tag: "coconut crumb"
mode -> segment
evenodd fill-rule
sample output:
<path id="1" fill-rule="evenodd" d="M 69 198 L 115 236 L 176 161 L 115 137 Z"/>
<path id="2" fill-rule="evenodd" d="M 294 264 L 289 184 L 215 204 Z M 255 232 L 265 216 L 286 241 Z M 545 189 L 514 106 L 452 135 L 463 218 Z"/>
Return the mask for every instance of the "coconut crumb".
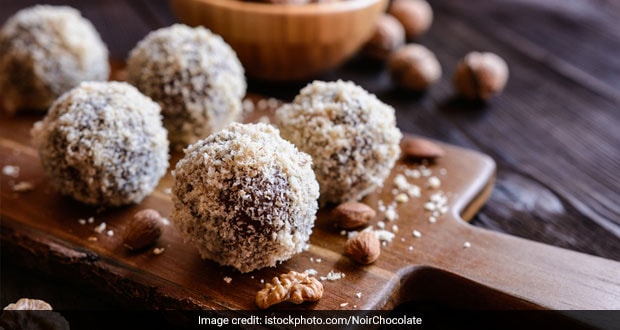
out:
<path id="1" fill-rule="evenodd" d="M 34 186 L 32 183 L 24 181 L 23 181 L 14 185 L 12 189 L 15 192 L 24 192 L 34 190 Z"/>
<path id="2" fill-rule="evenodd" d="M 166 188 L 162 191 L 166 194 L 169 195 L 172 193 L 172 189 L 170 188 Z"/>
<path id="3" fill-rule="evenodd" d="M 165 248 L 159 248 L 157 247 L 153 249 L 153 253 L 156 255 L 158 255 L 162 254 L 165 250 Z"/>
<path id="4" fill-rule="evenodd" d="M 106 227 L 107 226 L 105 222 L 101 222 L 98 226 L 94 228 L 94 231 L 99 234 L 103 233 L 105 231 Z"/>
<path id="5" fill-rule="evenodd" d="M 316 275 L 319 273 L 314 269 L 312 268 L 308 269 L 307 269 L 303 272 L 311 276 Z"/>
<path id="6" fill-rule="evenodd" d="M 408 249 L 408 251 L 413 251 L 414 250 L 413 246 L 409 246 Z"/>
<path id="7" fill-rule="evenodd" d="M 441 185 L 441 181 L 439 178 L 435 176 L 432 176 L 428 178 L 427 184 L 430 189 L 436 189 L 440 187 Z"/>
<path id="8" fill-rule="evenodd" d="M 413 230 L 413 236 L 417 238 L 421 238 L 422 234 L 417 230 Z"/>
<path id="9" fill-rule="evenodd" d="M 223 278 L 223 281 L 227 283 L 228 284 L 230 284 L 232 282 L 232 278 L 227 276 Z"/>
<path id="10" fill-rule="evenodd" d="M 341 303 L 340 306 L 342 308 L 346 307 L 346 305 L 347 307 L 349 303 L 345 302 L 346 303 Z"/>
<path id="11" fill-rule="evenodd" d="M 463 247 L 465 248 L 469 248 L 471 247 L 471 243 L 469 241 L 465 241 L 467 242 L 464 242 Z"/>
<path id="12" fill-rule="evenodd" d="M 405 203 L 409 201 L 409 196 L 407 194 L 403 193 L 398 193 L 395 197 L 395 201 L 399 203 Z"/>
<path id="13" fill-rule="evenodd" d="M 78 219 L 78 223 L 81 225 L 86 225 L 86 220 L 84 219 Z"/>
<path id="14" fill-rule="evenodd" d="M 335 281 L 341 279 L 345 277 L 345 274 L 340 272 L 334 272 L 332 269 L 326 276 L 322 276 L 319 278 L 323 281 L 327 280 L 331 281 Z"/>
<path id="15" fill-rule="evenodd" d="M 11 177 L 16 178 L 18 177 L 20 172 L 20 168 L 17 166 L 9 165 L 5 165 L 2 169 L 2 174 Z"/>
<path id="16" fill-rule="evenodd" d="M 94 217 L 90 217 L 87 219 L 87 223 L 89 224 L 93 224 L 94 222 Z"/>
<path id="17" fill-rule="evenodd" d="M 343 236 L 347 235 L 347 231 L 345 230 L 341 230 L 340 233 L 341 236 Z"/>
<path id="18" fill-rule="evenodd" d="M 161 221 L 164 226 L 166 226 L 170 225 L 170 220 L 167 218 L 163 217 L 162 216 Z"/>
<path id="19" fill-rule="evenodd" d="M 392 232 L 397 233 L 399 231 L 399 227 L 395 224 L 393 225 L 392 226 Z"/>
<path id="20" fill-rule="evenodd" d="M 362 293 L 361 292 L 357 292 L 356 295 L 357 298 L 360 299 L 362 298 Z"/>
<path id="21" fill-rule="evenodd" d="M 113 230 L 109 230 L 106 232 L 107 236 L 111 236 L 110 237 L 114 236 L 114 232 Z"/>
<path id="22" fill-rule="evenodd" d="M 89 241 L 93 242 L 98 241 L 98 238 L 94 236 L 90 236 L 86 239 Z"/>
<path id="23" fill-rule="evenodd" d="M 374 232 L 377 237 L 380 241 L 387 242 L 392 242 L 392 241 L 395 236 L 395 234 L 389 231 L 383 230 L 375 230 Z"/>
<path id="24" fill-rule="evenodd" d="M 377 223 L 377 227 L 381 229 L 384 229 L 385 227 L 385 223 L 382 221 L 378 221 Z"/>

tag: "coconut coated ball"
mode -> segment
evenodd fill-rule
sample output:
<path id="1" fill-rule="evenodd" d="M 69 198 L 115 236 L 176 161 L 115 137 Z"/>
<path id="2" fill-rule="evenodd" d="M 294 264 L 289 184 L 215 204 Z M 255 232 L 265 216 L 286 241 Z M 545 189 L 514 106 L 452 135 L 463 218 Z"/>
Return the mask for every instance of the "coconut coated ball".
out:
<path id="1" fill-rule="evenodd" d="M 384 181 L 389 174 L 400 154 L 399 144 L 402 137 L 400 130 L 396 127 L 395 111 L 392 107 L 382 102 L 374 95 L 353 83 L 338 80 L 334 82 L 315 81 L 303 88 L 291 104 L 285 104 L 276 111 L 276 122 L 281 131 L 282 136 L 313 157 L 315 175 L 320 185 L 320 203 L 325 204 L 359 200 L 377 188 L 382 186 Z"/>
<path id="2" fill-rule="evenodd" d="M 83 81 L 106 81 L 109 75 L 108 50 L 93 26 L 88 20 L 82 17 L 79 11 L 70 7 L 61 6 L 38 5 L 21 10 L 7 20 L 0 31 L 0 107 L 10 114 L 25 108 L 44 111 L 63 93 L 78 85 Z"/>
<path id="3" fill-rule="evenodd" d="M 38 150 L 42 165 L 52 187 L 59 192 L 87 204 L 102 206 L 117 206 L 139 202 L 153 191 L 168 167 L 168 146 L 167 133 L 162 124 L 159 105 L 151 100 L 129 84 L 120 82 L 85 82 L 63 95 L 53 103 L 44 119 L 36 123 L 32 130 L 33 142 Z"/>
<path id="4" fill-rule="evenodd" d="M 164 124 L 168 131 L 171 143 L 177 146 L 184 147 L 221 129 L 239 118 L 246 89 L 244 70 L 234 51 L 221 37 L 202 27 L 192 28 L 181 23 L 151 32 L 130 52 L 128 60 L 128 81 L 161 105 L 164 118 Z"/>
<path id="5" fill-rule="evenodd" d="M 318 206 L 319 187 L 311 167 L 312 163 L 310 156 L 297 150 L 295 146 L 281 138 L 277 129 L 267 124 L 234 124 L 186 148 L 184 158 L 178 162 L 174 171 L 174 181 L 172 198 L 174 205 L 171 218 L 185 239 L 197 248 L 202 257 L 226 266 L 231 266 L 244 273 L 266 267 L 272 267 L 307 248 L 307 242 L 312 231 Z"/>

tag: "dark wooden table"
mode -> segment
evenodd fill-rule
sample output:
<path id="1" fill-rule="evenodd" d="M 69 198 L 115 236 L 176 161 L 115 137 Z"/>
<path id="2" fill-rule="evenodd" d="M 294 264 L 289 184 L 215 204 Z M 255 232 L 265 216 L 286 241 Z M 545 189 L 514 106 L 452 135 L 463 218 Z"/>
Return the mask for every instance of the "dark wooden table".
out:
<path id="1" fill-rule="evenodd" d="M 431 30 L 417 41 L 435 52 L 445 72 L 440 82 L 424 94 L 407 93 L 394 87 L 384 66 L 357 56 L 340 67 L 316 78 L 323 80 L 345 79 L 354 81 L 397 109 L 398 124 L 403 131 L 418 134 L 467 148 L 478 150 L 491 156 L 497 163 L 497 181 L 490 199 L 473 220 L 471 224 L 521 237 L 614 260 L 620 261 L 620 30 L 617 23 L 620 18 L 620 3 L 610 0 L 550 0 L 542 2 L 530 0 L 432 0 L 435 17 Z M 177 22 L 165 0 L 115 0 L 63 1 L 53 0 L 49 4 L 66 4 L 79 9 L 96 27 L 107 44 L 114 59 L 123 60 L 134 45 L 150 31 Z M 22 297 L 39 297 L 62 309 L 83 309 L 124 307 L 123 299 L 47 274 L 37 273 L 8 258 L 3 258 L 0 268 L 0 305 L 4 306 Z M 472 50 L 494 51 L 508 61 L 511 77 L 504 93 L 485 104 L 464 102 L 455 97 L 450 78 L 459 58 Z M 290 101 L 308 81 L 281 84 L 249 80 L 249 92 Z M 0 22 L 22 8 L 38 2 L 23 0 L 3 0 L 0 9 Z"/>

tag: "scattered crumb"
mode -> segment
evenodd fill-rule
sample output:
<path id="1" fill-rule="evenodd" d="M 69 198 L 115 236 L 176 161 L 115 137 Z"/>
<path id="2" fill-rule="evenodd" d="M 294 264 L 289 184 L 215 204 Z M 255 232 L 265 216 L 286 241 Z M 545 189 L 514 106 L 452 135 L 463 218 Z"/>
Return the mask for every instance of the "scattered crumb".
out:
<path id="1" fill-rule="evenodd" d="M 105 222 L 101 222 L 98 226 L 94 228 L 94 231 L 100 234 L 104 232 L 107 226 Z"/>
<path id="2" fill-rule="evenodd" d="M 395 224 L 392 226 L 392 232 L 397 233 L 399 230 L 398 226 Z"/>
<path id="3" fill-rule="evenodd" d="M 388 246 L 387 245 L 387 242 L 385 241 L 381 241 L 381 245 L 384 247 Z"/>
<path id="4" fill-rule="evenodd" d="M 347 235 L 347 231 L 345 230 L 341 230 L 340 233 L 341 236 L 343 236 Z"/>
<path id="5" fill-rule="evenodd" d="M 385 206 L 382 200 L 380 200 L 378 201 L 377 210 L 380 212 L 385 212 L 386 210 Z"/>
<path id="6" fill-rule="evenodd" d="M 111 236 L 110 237 L 114 236 L 114 232 L 113 230 L 109 230 L 106 232 L 107 236 Z"/>
<path id="7" fill-rule="evenodd" d="M 402 241 L 400 242 L 405 242 L 405 238 L 403 237 L 402 236 L 400 240 Z"/>
<path id="8" fill-rule="evenodd" d="M 434 211 L 436 209 L 436 205 L 434 203 L 430 202 L 426 202 L 424 205 L 424 209 L 428 211 Z"/>
<path id="9" fill-rule="evenodd" d="M 417 230 L 413 230 L 413 236 L 417 238 L 420 238 L 422 236 L 421 232 L 420 232 Z"/>
<path id="10" fill-rule="evenodd" d="M 304 271 L 304 272 L 309 275 L 316 275 L 318 272 L 314 269 L 311 268 Z"/>
<path id="11" fill-rule="evenodd" d="M 170 225 L 170 220 L 166 218 L 162 217 L 161 220 L 162 224 L 166 226 Z"/>
<path id="12" fill-rule="evenodd" d="M 260 283 L 263 284 L 264 284 L 265 280 L 264 282 L 264 279 L 260 279 Z"/>
<path id="13" fill-rule="evenodd" d="M 5 165 L 2 169 L 2 174 L 3 174 L 10 177 L 16 178 L 18 177 L 20 172 L 20 168 L 17 166 L 9 165 Z"/>
<path id="14" fill-rule="evenodd" d="M 413 249 L 413 246 L 409 246 L 408 249 L 408 251 L 413 251 L 414 247 Z"/>
<path id="15" fill-rule="evenodd" d="M 345 277 L 345 274 L 340 272 L 334 272 L 332 269 L 326 276 L 321 276 L 320 278 L 323 282 L 324 280 L 335 281 L 341 279 Z"/>
<path id="16" fill-rule="evenodd" d="M 171 188 L 167 188 L 163 190 L 164 193 L 170 195 L 172 193 L 172 189 Z"/>
<path id="17" fill-rule="evenodd" d="M 471 247 L 471 243 L 468 241 L 466 241 L 463 245 L 464 248 L 469 248 Z"/>
<path id="18" fill-rule="evenodd" d="M 400 193 L 395 196 L 395 201 L 399 203 L 405 203 L 409 201 L 409 196 L 407 194 L 403 193 Z"/>
<path id="19" fill-rule="evenodd" d="M 391 242 L 393 239 L 395 235 L 394 233 L 384 230 L 375 230 L 374 232 L 377 237 L 380 241 L 389 242 Z"/>
<path id="20" fill-rule="evenodd" d="M 314 260 L 318 263 L 321 263 L 322 261 L 322 259 L 320 258 L 318 258 Z"/>
<path id="21" fill-rule="evenodd" d="M 390 204 L 385 212 L 385 216 L 387 220 L 392 221 L 396 220 L 398 218 L 398 214 L 396 211 L 396 204 L 394 203 L 395 204 Z"/>
<path id="22" fill-rule="evenodd" d="M 356 295 L 356 296 L 359 300 L 360 298 L 361 300 L 362 294 L 361 292 L 357 292 Z"/>
<path id="23" fill-rule="evenodd" d="M 86 239 L 89 241 L 93 242 L 98 241 L 98 238 L 94 236 L 90 236 Z"/>
<path id="24" fill-rule="evenodd" d="M 440 187 L 441 185 L 441 181 L 439 178 L 435 176 L 432 176 L 428 178 L 427 184 L 430 189 L 436 189 Z"/>
<path id="25" fill-rule="evenodd" d="M 85 225 L 86 224 L 86 220 L 84 219 L 78 219 L 78 223 L 81 225 Z"/>
<path id="26" fill-rule="evenodd" d="M 256 104 L 259 110 L 265 110 L 267 108 L 268 104 L 267 105 L 267 100 L 263 99 L 260 99 Z"/>
<path id="27" fill-rule="evenodd" d="M 437 219 L 435 216 L 430 216 L 428 219 L 429 223 L 436 223 Z"/>
<path id="28" fill-rule="evenodd" d="M 15 192 L 24 192 L 29 191 L 34 189 L 34 185 L 32 183 L 24 181 L 23 181 L 14 185 L 12 189 Z"/>
<path id="29" fill-rule="evenodd" d="M 378 221 L 377 223 L 377 227 L 381 229 L 384 229 L 385 227 L 385 223 L 382 221 Z"/>
<path id="30" fill-rule="evenodd" d="M 341 302 L 340 307 L 343 307 L 341 308 L 348 306 L 348 303 L 344 302 L 346 303 L 342 303 Z"/>
<path id="31" fill-rule="evenodd" d="M 94 222 L 94 217 L 90 217 L 87 219 L 87 223 L 89 224 L 93 224 Z"/>
<path id="32" fill-rule="evenodd" d="M 231 283 L 232 279 L 232 278 L 227 276 L 223 278 L 224 282 L 228 283 L 227 284 Z"/>
<path id="33" fill-rule="evenodd" d="M 267 116 L 262 116 L 260 117 L 259 117 L 257 121 L 258 123 L 271 124 L 271 119 Z"/>
<path id="34" fill-rule="evenodd" d="M 158 255 L 162 254 L 165 250 L 165 248 L 161 247 L 163 248 L 157 248 L 157 247 L 153 249 L 153 253 L 156 255 Z"/>

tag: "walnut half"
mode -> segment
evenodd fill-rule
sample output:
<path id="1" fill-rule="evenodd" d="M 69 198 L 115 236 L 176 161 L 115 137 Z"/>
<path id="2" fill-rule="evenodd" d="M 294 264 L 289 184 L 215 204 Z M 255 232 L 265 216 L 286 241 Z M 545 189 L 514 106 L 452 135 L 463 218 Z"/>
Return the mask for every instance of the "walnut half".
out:
<path id="1" fill-rule="evenodd" d="M 256 303 L 259 308 L 265 309 L 273 305 L 284 301 L 288 301 L 296 304 L 300 304 L 306 301 L 318 301 L 322 296 L 324 290 L 321 282 L 305 273 L 299 273 L 291 270 L 290 272 L 273 278 L 271 283 L 267 283 L 264 288 L 257 293 L 256 298 Z"/>

